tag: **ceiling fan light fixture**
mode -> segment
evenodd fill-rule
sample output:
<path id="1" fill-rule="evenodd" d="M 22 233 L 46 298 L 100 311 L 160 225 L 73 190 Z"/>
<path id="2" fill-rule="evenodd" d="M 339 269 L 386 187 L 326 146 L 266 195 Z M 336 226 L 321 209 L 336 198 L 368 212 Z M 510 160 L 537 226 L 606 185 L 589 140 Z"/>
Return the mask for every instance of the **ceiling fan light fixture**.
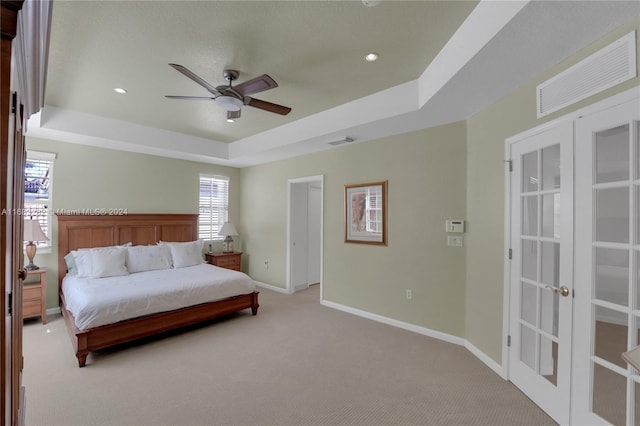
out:
<path id="1" fill-rule="evenodd" d="M 379 58 L 379 54 L 375 52 L 370 52 L 365 56 L 365 60 L 369 62 L 373 62 L 377 60 Z"/>
<path id="2" fill-rule="evenodd" d="M 227 111 L 239 111 L 243 105 L 243 103 L 241 100 L 231 96 L 225 95 L 217 96 L 214 101 L 223 108 Z"/>

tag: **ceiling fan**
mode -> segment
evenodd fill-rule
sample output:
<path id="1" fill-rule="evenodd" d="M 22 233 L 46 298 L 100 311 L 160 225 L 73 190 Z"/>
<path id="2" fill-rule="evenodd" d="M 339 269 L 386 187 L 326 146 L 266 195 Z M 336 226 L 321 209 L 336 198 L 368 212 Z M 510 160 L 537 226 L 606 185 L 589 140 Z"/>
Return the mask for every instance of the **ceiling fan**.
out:
<path id="1" fill-rule="evenodd" d="M 291 110 L 291 108 L 250 97 L 249 95 L 278 87 L 278 84 L 269 76 L 265 74 L 232 87 L 232 82 L 238 79 L 239 71 L 228 69 L 223 71 L 223 77 L 228 81 L 228 85 L 223 85 L 215 87 L 210 84 L 182 65 L 169 63 L 169 65 L 192 80 L 206 89 L 213 96 L 209 97 L 181 96 L 173 96 L 167 95 L 166 97 L 172 99 L 197 100 L 212 100 L 227 111 L 227 121 L 234 121 L 234 119 L 239 118 L 241 113 L 241 107 L 245 105 L 282 115 L 287 115 Z"/>

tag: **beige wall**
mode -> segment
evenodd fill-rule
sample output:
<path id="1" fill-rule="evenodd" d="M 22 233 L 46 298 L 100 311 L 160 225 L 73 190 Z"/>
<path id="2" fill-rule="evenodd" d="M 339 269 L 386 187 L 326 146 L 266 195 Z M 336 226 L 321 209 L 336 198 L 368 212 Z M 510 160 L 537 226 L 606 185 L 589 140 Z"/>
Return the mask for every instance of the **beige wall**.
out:
<path id="1" fill-rule="evenodd" d="M 124 208 L 130 213 L 198 213 L 198 189 L 200 172 L 230 176 L 230 220 L 238 222 L 239 215 L 240 173 L 238 169 L 195 162 L 113 150 L 27 137 L 26 142 L 28 150 L 52 152 L 58 154 L 54 163 L 53 186 L 53 211 L 69 209 Z M 53 237 L 51 254 L 38 253 L 35 260 L 37 265 L 48 268 L 47 308 L 57 307 L 57 224 L 53 218 Z M 213 247 L 222 249 L 221 243 L 216 243 Z"/>
<path id="2" fill-rule="evenodd" d="M 467 248 L 466 315 L 465 338 L 496 361 L 501 363 L 504 276 L 503 269 L 505 252 L 504 241 L 504 166 L 505 139 L 516 134 L 562 116 L 568 113 L 638 85 L 640 80 L 636 78 L 541 119 L 536 118 L 535 86 L 539 84 L 635 29 L 639 29 L 639 19 L 619 28 L 601 40 L 591 45 L 467 121 L 467 217 L 468 221 Z"/>
<path id="3" fill-rule="evenodd" d="M 241 230 L 245 244 L 245 270 L 256 280 L 284 288 L 286 284 L 287 184 L 290 179 L 324 174 L 324 294 L 326 300 L 458 336 L 464 336 L 464 314 L 465 248 L 446 247 L 445 219 L 465 219 L 466 149 L 466 131 L 464 122 L 453 124 L 365 143 L 340 147 L 319 153 L 259 166 L 242 169 Z M 388 180 L 388 247 L 344 243 L 344 184 Z M 406 289 L 413 289 L 413 300 L 406 300 Z M 269 270 L 264 268 L 264 261 L 269 261 Z"/>

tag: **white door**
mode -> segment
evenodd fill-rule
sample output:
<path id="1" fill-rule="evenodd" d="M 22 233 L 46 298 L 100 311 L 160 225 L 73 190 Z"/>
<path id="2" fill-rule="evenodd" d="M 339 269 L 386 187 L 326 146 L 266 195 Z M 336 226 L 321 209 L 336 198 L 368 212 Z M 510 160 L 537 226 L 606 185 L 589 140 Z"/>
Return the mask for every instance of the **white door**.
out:
<path id="1" fill-rule="evenodd" d="M 291 264 L 290 273 L 290 291 L 298 291 L 308 287 L 308 280 L 307 282 L 308 271 L 308 183 L 294 183 L 291 188 L 291 214 L 290 218 L 291 222 L 290 257 Z"/>
<path id="2" fill-rule="evenodd" d="M 636 100 L 576 120 L 576 247 L 574 357 L 573 373 L 572 424 L 595 424 L 640 425 L 640 376 L 622 360 L 621 353 L 638 345 L 640 321 L 640 180 L 640 102 Z"/>
<path id="3" fill-rule="evenodd" d="M 570 410 L 570 390 L 573 270 L 573 125 L 568 123 L 512 143 L 510 149 L 512 169 L 510 183 L 511 236 L 510 293 L 510 321 L 509 379 L 558 423 L 568 425 Z"/>

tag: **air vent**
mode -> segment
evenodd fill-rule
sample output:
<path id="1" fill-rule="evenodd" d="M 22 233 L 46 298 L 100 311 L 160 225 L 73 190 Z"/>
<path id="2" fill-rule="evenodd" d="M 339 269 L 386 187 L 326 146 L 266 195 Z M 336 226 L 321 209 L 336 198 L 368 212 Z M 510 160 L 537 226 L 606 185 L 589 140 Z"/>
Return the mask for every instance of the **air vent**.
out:
<path id="1" fill-rule="evenodd" d="M 543 83 L 537 86 L 537 117 L 539 118 L 635 77 L 636 73 L 636 41 L 635 30 L 625 36 Z"/>
<path id="2" fill-rule="evenodd" d="M 330 145 L 336 146 L 348 143 L 354 142 L 354 139 L 349 137 L 346 137 L 340 140 L 329 142 L 327 143 Z"/>

